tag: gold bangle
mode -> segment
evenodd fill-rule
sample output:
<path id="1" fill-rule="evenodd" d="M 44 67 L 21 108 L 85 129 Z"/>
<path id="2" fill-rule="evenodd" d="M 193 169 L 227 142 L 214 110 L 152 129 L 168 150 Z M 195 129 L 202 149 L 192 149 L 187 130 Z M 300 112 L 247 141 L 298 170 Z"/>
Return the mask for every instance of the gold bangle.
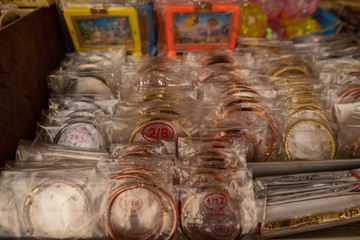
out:
<path id="1" fill-rule="evenodd" d="M 299 78 L 301 77 L 296 77 L 292 76 L 292 77 L 281 78 L 274 81 L 273 83 L 277 84 L 284 83 L 290 83 L 304 81 L 306 79 L 308 79 L 303 77 Z M 306 83 L 308 83 L 307 81 Z"/>
<path id="2" fill-rule="evenodd" d="M 279 220 L 268 222 L 265 223 L 263 229 L 271 231 L 283 229 L 296 228 L 296 229 L 309 227 L 315 224 L 327 224 L 337 222 L 342 220 L 347 221 L 356 218 L 360 218 L 360 207 L 349 208 L 338 212 L 327 213 L 323 214 L 319 214 L 298 218 Z"/>
<path id="3" fill-rule="evenodd" d="M 309 72 L 304 69 L 304 68 L 296 66 L 290 66 L 282 68 L 271 75 L 274 77 L 276 77 L 280 75 L 285 72 L 289 71 L 294 70 L 298 71 L 308 76 L 310 76 Z"/>
<path id="4" fill-rule="evenodd" d="M 327 117 L 326 116 L 326 115 L 319 111 L 310 109 L 303 109 L 305 110 L 301 110 L 290 115 L 289 114 L 288 121 L 288 122 L 302 114 L 307 113 L 313 113 L 318 115 L 319 116 L 327 123 L 329 122 Z"/>
<path id="5" fill-rule="evenodd" d="M 311 102 L 312 103 L 295 103 L 288 107 L 289 110 L 291 110 L 291 113 L 289 114 L 293 114 L 296 111 L 303 108 L 310 108 L 319 110 L 323 110 L 324 112 L 324 108 L 321 106 L 315 103 Z"/>
<path id="6" fill-rule="evenodd" d="M 336 149 L 336 145 L 334 136 L 328 128 L 328 127 L 323 124 L 319 122 L 314 120 L 310 120 L 306 119 L 306 120 L 299 121 L 292 125 L 287 132 L 286 136 L 284 140 L 285 151 L 289 159 L 294 159 L 289 149 L 289 139 L 294 129 L 303 124 L 309 123 L 314 124 L 318 126 L 325 131 L 329 139 L 331 147 L 331 150 L 329 158 L 326 160 L 330 160 L 334 158 Z M 318 157 L 319 156 L 315 156 L 315 158 Z M 319 154 L 321 155 L 323 152 Z M 314 159 L 314 158 L 310 158 L 313 159 Z"/>
<path id="7" fill-rule="evenodd" d="M 136 128 L 134 129 L 130 135 L 128 142 L 128 143 L 132 143 L 135 136 L 138 131 L 144 127 L 150 124 L 154 124 L 158 123 L 163 124 L 163 122 L 173 124 L 181 129 L 185 134 L 188 138 L 191 138 L 191 134 L 178 122 L 177 121 L 166 118 L 150 118 L 149 120 L 141 124 Z M 176 134 L 175 129 L 172 138 L 168 140 L 170 140 L 175 137 L 176 139 L 178 134 Z"/>

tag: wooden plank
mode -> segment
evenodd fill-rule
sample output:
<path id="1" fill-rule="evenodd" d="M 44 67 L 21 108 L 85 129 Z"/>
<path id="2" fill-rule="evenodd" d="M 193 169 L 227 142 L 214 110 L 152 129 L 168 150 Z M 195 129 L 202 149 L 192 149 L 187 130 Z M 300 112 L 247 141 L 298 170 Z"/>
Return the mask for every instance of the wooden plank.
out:
<path id="1" fill-rule="evenodd" d="M 53 70 L 59 67 L 60 60 L 64 58 L 65 50 L 65 43 L 57 13 L 56 6 L 48 8 L 40 8 L 5 28 L 0 31 L 0 167 L 3 166 L 6 160 L 14 159 L 18 142 L 20 139 L 33 140 L 35 136 L 36 122 L 39 120 L 42 109 L 47 108 L 47 100 L 49 96 L 46 77 Z"/>

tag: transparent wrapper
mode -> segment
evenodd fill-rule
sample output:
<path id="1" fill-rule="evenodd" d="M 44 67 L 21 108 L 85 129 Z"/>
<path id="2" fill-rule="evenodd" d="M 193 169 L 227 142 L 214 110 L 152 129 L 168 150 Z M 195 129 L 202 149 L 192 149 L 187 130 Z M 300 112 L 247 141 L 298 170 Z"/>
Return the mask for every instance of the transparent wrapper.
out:
<path id="1" fill-rule="evenodd" d="M 197 126 L 189 117 L 185 116 L 153 115 L 155 116 L 126 115 L 128 116 L 116 116 L 112 117 L 100 116 L 97 117 L 97 126 L 108 136 L 107 143 L 111 145 L 117 143 L 140 143 L 144 142 L 155 143 L 159 141 L 177 141 L 178 137 L 190 137 L 196 134 Z"/>
<path id="2" fill-rule="evenodd" d="M 213 138 L 221 141 L 225 141 L 233 145 L 241 144 L 246 150 L 246 162 L 251 162 L 264 161 L 265 152 L 268 150 L 268 147 L 264 144 L 262 139 L 268 134 L 271 134 L 266 127 L 246 128 L 241 128 L 229 126 L 222 128 L 215 128 L 215 130 L 213 126 L 208 126 L 204 125 L 199 130 L 199 136 L 204 137 Z M 273 161 L 275 155 L 276 157 L 277 150 L 274 149 L 271 154 L 267 160 L 269 161 Z M 277 145 L 281 143 L 277 143 Z"/>
<path id="3" fill-rule="evenodd" d="M 339 147 L 338 148 L 339 150 L 336 157 L 341 159 L 343 158 L 347 159 L 352 158 L 359 158 L 360 154 L 359 153 L 360 139 L 359 141 L 360 133 L 360 115 L 358 103 L 339 103 L 334 105 L 337 122 L 339 126 L 339 131 L 337 140 L 338 140 Z"/>
<path id="4" fill-rule="evenodd" d="M 272 206 L 268 206 L 266 212 L 266 217 L 265 222 L 262 226 L 261 231 L 261 236 L 266 237 L 275 237 L 287 235 L 332 227 L 338 226 L 353 222 L 358 222 L 360 218 L 359 199 L 359 194 L 354 194 L 352 195 L 323 198 Z"/>
<path id="5" fill-rule="evenodd" d="M 172 166 L 170 159 L 162 158 L 141 158 L 137 157 L 133 158 L 126 157 L 125 159 L 101 165 L 101 169 L 107 173 L 111 179 L 112 186 L 107 203 L 102 207 L 107 210 L 101 219 L 102 225 L 113 239 L 138 239 L 146 236 L 147 239 L 170 239 L 175 232 L 177 221 L 177 213 L 173 199 L 173 194 L 169 184 L 172 176 L 170 171 L 162 171 Z M 123 220 L 128 218 L 128 222 Z"/>
<path id="6" fill-rule="evenodd" d="M 189 51 L 184 54 L 185 58 L 185 60 L 189 66 L 197 68 L 210 67 L 215 65 L 222 64 L 232 66 L 235 64 L 235 60 L 233 54 L 234 54 L 232 50 L 226 49 L 211 49 L 207 50 L 195 50 Z"/>
<path id="7" fill-rule="evenodd" d="M 260 101 L 271 102 L 276 97 L 278 93 L 272 86 L 268 86 L 264 84 L 260 81 L 253 77 L 253 82 L 249 81 L 239 81 L 235 79 L 223 82 L 221 81 L 217 81 L 213 83 L 200 83 L 196 87 L 200 93 L 201 99 L 205 101 L 214 100 L 218 99 L 219 94 L 225 99 L 235 99 L 243 97 L 253 98 Z M 219 78 L 222 76 L 218 76 Z"/>
<path id="8" fill-rule="evenodd" d="M 359 73 L 358 69 L 359 61 L 358 59 L 348 58 L 337 58 L 333 59 L 327 59 L 319 61 L 318 62 L 320 66 L 321 74 L 321 80 L 331 84 L 339 84 L 350 83 L 350 84 L 358 79 Z"/>
<path id="9" fill-rule="evenodd" d="M 200 168 L 201 167 L 210 168 L 212 167 L 222 169 L 229 169 L 246 168 L 246 157 L 247 150 L 243 144 L 243 142 L 239 142 L 234 141 L 232 144 L 228 141 L 224 140 L 207 138 L 194 138 L 190 139 L 186 138 L 179 138 L 178 143 L 178 164 L 183 165 L 196 167 Z"/>
<path id="10" fill-rule="evenodd" d="M 119 99 L 100 99 L 78 98 L 49 98 L 49 110 L 43 110 L 41 120 L 39 121 L 44 122 L 44 125 L 71 123 L 78 119 L 78 120 L 85 119 L 88 121 L 92 121 L 95 117 L 95 114 L 107 114 L 111 115 L 115 112 L 119 103 Z"/>
<path id="11" fill-rule="evenodd" d="M 284 175 L 265 177 L 259 177 L 255 179 L 267 187 L 267 205 L 278 205 L 315 199 L 349 195 L 353 195 L 355 190 L 356 192 L 359 186 L 358 169 L 353 169 L 355 170 L 343 171 L 319 172 Z"/>
<path id="12" fill-rule="evenodd" d="M 82 119 L 82 120 L 86 119 L 86 121 L 93 121 L 96 113 L 90 110 L 68 111 L 70 110 L 59 111 L 53 110 L 47 111 L 49 110 L 43 110 L 41 114 L 40 122 L 44 123 L 42 124 L 45 125 L 59 125 L 74 122 L 74 121 Z M 98 112 L 102 113 L 102 110 L 98 110 Z"/>
<path id="13" fill-rule="evenodd" d="M 90 120 L 86 118 L 82 117 L 80 118 L 76 118 L 69 123 L 47 125 L 38 121 L 37 128 L 37 134 L 35 142 L 48 143 L 53 143 L 59 145 L 71 147 L 78 147 L 88 149 L 105 149 L 105 137 L 103 134 L 96 126 L 93 122 L 93 120 L 89 121 Z"/>
<path id="14" fill-rule="evenodd" d="M 338 41 L 332 41 L 334 42 L 323 44 L 325 43 L 312 43 L 294 44 L 294 48 L 297 49 L 293 52 L 311 52 L 318 59 L 339 58 L 346 57 L 350 57 L 354 55 L 356 56 L 356 51 L 359 51 L 359 47 L 355 44 L 350 42 L 345 42 L 342 40 Z M 345 40 L 348 41 L 350 40 Z"/>
<path id="15" fill-rule="evenodd" d="M 163 57 L 151 57 L 145 58 L 139 61 L 134 64 L 131 63 L 122 67 L 123 74 L 121 80 L 121 84 L 124 89 L 122 91 L 125 99 L 132 99 L 134 92 L 141 94 L 150 90 L 165 89 L 169 87 L 176 87 L 189 86 L 190 84 L 187 69 L 184 69 L 184 63 L 181 61 Z"/>
<path id="16" fill-rule="evenodd" d="M 198 69 L 195 73 L 193 77 L 192 77 L 195 84 L 206 83 L 226 83 L 231 82 L 229 83 L 237 82 L 246 83 L 250 84 L 254 82 L 252 78 L 250 77 L 251 71 L 247 69 L 237 68 L 220 64 L 216 64 L 218 65 L 213 65 L 206 67 Z"/>
<path id="17" fill-rule="evenodd" d="M 201 238 L 212 239 L 236 239 L 253 232 L 257 220 L 253 190 L 251 180 L 246 182 L 239 172 L 233 176 L 233 180 L 227 186 L 217 185 L 215 184 L 197 188 L 185 186 L 179 186 L 178 194 L 179 202 L 181 207 L 180 216 L 180 225 L 182 233 L 189 239 L 197 239 Z M 242 181 L 236 181 L 240 179 Z"/>
<path id="18" fill-rule="evenodd" d="M 72 112 L 81 111 L 92 111 L 96 112 L 100 110 L 103 114 L 114 114 L 119 103 L 119 99 L 107 99 L 99 98 L 101 99 L 85 98 L 82 97 L 78 98 L 49 98 L 48 103 L 49 101 L 49 110 L 53 110 L 61 112 L 62 111 L 74 111 Z"/>
<path id="19" fill-rule="evenodd" d="M 109 69 L 115 66 L 119 66 L 125 63 L 126 55 L 125 48 L 120 48 L 116 50 L 96 50 L 81 52 L 74 52 L 66 54 L 65 58 L 61 63 L 61 68 L 66 70 L 89 71 L 104 69 L 108 68 Z"/>
<path id="20" fill-rule="evenodd" d="M 288 77 L 292 75 L 299 74 L 309 77 L 317 78 L 318 74 L 315 62 L 310 55 L 299 56 L 299 55 L 287 55 L 277 58 L 269 59 L 264 69 L 264 74 L 269 76 L 276 77 L 282 77 L 280 78 Z"/>
<path id="21" fill-rule="evenodd" d="M 154 90 L 144 93 L 138 98 L 136 102 L 124 101 L 119 104 L 117 111 L 116 109 L 118 115 L 125 115 L 136 114 L 148 116 L 157 115 L 184 116 L 189 115 L 193 115 L 201 106 L 196 100 L 192 98 L 192 90 L 188 88 L 184 89 L 172 89 Z"/>
<path id="22" fill-rule="evenodd" d="M 168 142 L 164 141 L 161 141 L 156 144 L 149 143 L 133 144 L 121 144 L 111 145 L 110 148 L 110 155 L 115 158 L 123 158 L 127 156 L 128 156 L 151 157 L 165 155 L 171 155 L 175 156 L 176 152 L 175 143 Z"/>
<path id="23" fill-rule="evenodd" d="M 7 215 L 18 218 L 10 220 L 15 223 L 2 233 L 2 236 L 23 238 L 27 237 L 38 238 L 78 238 L 105 237 L 106 233 L 102 231 L 98 222 L 101 202 L 103 202 L 109 190 L 108 184 L 104 179 L 102 175 L 98 175 L 93 168 L 76 170 L 51 170 L 26 172 L 18 171 L 8 171 L 2 172 L 2 185 L 5 184 L 10 190 L 4 196 L 8 194 L 14 194 L 16 197 L 9 202 L 2 202 L 2 204 L 7 204 Z"/>
<path id="24" fill-rule="evenodd" d="M 360 78 L 357 80 L 358 81 L 351 84 L 349 84 L 343 85 L 341 89 L 339 89 L 338 94 L 337 103 L 353 103 L 360 102 L 360 93 L 359 95 L 360 89 Z"/>
<path id="25" fill-rule="evenodd" d="M 329 124 L 323 123 L 320 121 L 307 118 L 295 121 L 291 126 L 286 129 L 283 136 L 284 140 L 284 147 L 287 157 L 290 161 L 297 160 L 329 160 L 334 159 L 337 147 L 336 136 L 333 130 Z"/>
<path id="26" fill-rule="evenodd" d="M 16 152 L 16 158 L 15 158 L 17 162 L 22 161 L 34 161 L 63 160 L 61 159 L 77 160 L 81 161 L 82 160 L 96 162 L 102 159 L 106 159 L 108 157 L 108 153 L 106 151 L 90 150 L 86 150 L 79 148 L 78 149 L 74 148 L 69 148 L 65 146 L 50 144 L 38 143 L 27 141 L 21 140 L 18 145 Z"/>
<path id="27" fill-rule="evenodd" d="M 269 157 L 276 146 L 278 142 L 278 124 L 272 112 L 264 105 L 260 103 L 246 102 L 241 102 L 227 108 L 219 108 L 219 112 L 213 112 L 213 115 L 209 114 L 207 117 L 210 119 L 213 119 L 213 125 L 217 129 L 243 129 L 247 132 L 254 137 L 256 135 L 260 137 L 261 136 L 263 147 L 260 147 L 265 150 L 262 152 L 261 161 L 266 161 Z M 258 130 L 259 128 L 264 130 L 261 134 L 258 134 Z"/>
<path id="28" fill-rule="evenodd" d="M 120 81 L 117 80 L 121 77 L 117 74 L 110 71 L 102 70 L 97 70 L 93 71 L 89 71 L 84 73 L 77 71 L 61 71 L 53 73 L 48 76 L 48 82 L 50 91 L 53 96 L 80 97 L 85 97 L 100 98 L 98 97 L 109 98 L 120 97 Z"/>
<path id="29" fill-rule="evenodd" d="M 82 169 L 88 167 L 95 167 L 97 162 L 93 161 L 74 159 L 69 159 L 63 158 L 61 159 L 47 159 L 44 161 L 37 161 L 33 160 L 29 161 L 7 161 L 5 164 L 5 170 L 8 171 L 37 171 L 45 170 L 68 169 Z"/>

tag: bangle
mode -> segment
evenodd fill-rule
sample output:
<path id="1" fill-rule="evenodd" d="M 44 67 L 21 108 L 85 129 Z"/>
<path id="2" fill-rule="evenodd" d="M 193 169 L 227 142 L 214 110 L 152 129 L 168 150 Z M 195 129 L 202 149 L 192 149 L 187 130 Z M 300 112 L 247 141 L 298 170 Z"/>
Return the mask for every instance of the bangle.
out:
<path id="1" fill-rule="evenodd" d="M 163 91 L 160 92 L 157 92 L 146 95 L 141 101 L 143 102 L 154 101 L 174 102 L 175 100 L 176 102 L 177 98 L 171 95 L 167 92 Z"/>
<path id="2" fill-rule="evenodd" d="M 309 77 L 305 75 L 305 78 L 304 75 L 291 75 L 283 78 L 277 79 L 276 80 L 272 82 L 276 84 L 286 83 L 290 83 L 290 84 L 298 82 L 307 80 L 308 78 Z M 304 83 L 309 84 L 311 84 L 307 81 Z"/>
<path id="3" fill-rule="evenodd" d="M 64 92 L 65 96 L 79 96 L 77 95 L 86 96 L 103 95 L 107 96 L 111 96 L 113 95 L 110 89 L 102 78 L 98 77 L 77 77 L 70 82 L 66 88 Z"/>
<path id="4" fill-rule="evenodd" d="M 230 129 L 232 130 L 228 130 L 218 133 L 220 134 L 217 134 L 216 138 L 224 139 L 239 138 L 244 138 L 248 140 L 251 144 L 253 151 L 251 152 L 250 150 L 250 154 L 247 154 L 246 159 L 247 162 L 251 162 L 256 161 L 257 156 L 259 151 L 259 147 L 255 139 L 252 135 L 247 132 L 243 130 L 235 129 Z"/>
<path id="5" fill-rule="evenodd" d="M 285 150 L 285 151 L 287 155 L 290 160 L 295 159 L 305 159 L 307 160 L 318 159 L 327 152 L 328 148 L 326 147 L 330 147 L 330 152 L 328 153 L 328 157 L 322 159 L 330 160 L 334 158 L 336 148 L 335 139 L 328 127 L 323 124 L 319 122 L 314 120 L 310 120 L 306 119 L 306 120 L 299 121 L 292 125 L 287 132 L 287 133 L 284 140 Z M 324 149 L 319 149 L 314 146 L 315 145 L 310 143 L 310 144 L 306 146 L 306 147 L 310 148 L 306 150 L 321 150 L 319 154 L 316 153 L 316 155 L 312 156 L 303 151 L 300 150 L 300 153 L 296 154 L 293 150 L 299 151 L 299 148 L 293 149 L 292 150 L 290 146 L 289 148 L 289 143 L 291 135 L 293 135 L 294 130 L 300 126 L 306 124 L 311 124 L 317 127 L 322 130 L 326 134 L 327 138 L 326 144 L 330 145 L 322 148 Z M 300 154 L 304 154 L 308 156 L 296 156 Z M 314 133 L 318 136 L 319 133 Z M 323 145 L 325 142 L 319 144 Z M 295 142 L 295 146 L 296 144 L 296 140 L 294 140 Z"/>
<path id="6" fill-rule="evenodd" d="M 300 228 L 304 228 L 312 226 L 315 224 L 327 224 L 341 221 L 342 220 L 346 221 L 356 219 L 360 217 L 360 207 L 355 207 L 347 209 L 337 212 L 319 214 L 298 218 L 281 220 L 277 220 L 265 223 L 264 230 L 270 230 L 268 231 L 276 230 L 294 228 L 298 229 Z"/>
<path id="7" fill-rule="evenodd" d="M 231 181 L 231 180 L 218 173 L 218 171 L 216 168 L 216 172 L 211 172 L 210 169 L 202 169 L 202 171 L 200 172 L 193 171 L 190 175 L 190 178 L 186 180 L 181 184 L 187 186 L 199 188 L 203 188 L 204 187 L 213 185 L 226 187 Z"/>
<path id="8" fill-rule="evenodd" d="M 237 239 L 241 233 L 242 227 L 241 213 L 238 201 L 230 195 L 227 191 L 217 187 L 209 187 L 198 190 L 202 191 L 194 194 L 187 198 L 182 208 L 180 218 L 180 224 L 186 236 L 190 239 Z"/>
<path id="9" fill-rule="evenodd" d="M 107 214 L 107 226 L 109 235 L 113 239 L 118 239 L 119 235 L 125 237 L 132 237 L 135 239 L 154 239 L 152 238 L 170 239 L 175 232 L 177 219 L 176 209 L 171 197 L 165 190 L 151 183 L 142 182 L 135 185 L 126 186 L 116 189 L 109 195 L 109 199 L 106 210 Z M 117 232 L 112 220 L 113 208 L 115 200 L 119 197 L 125 195 L 124 197 L 120 198 L 118 206 L 123 209 L 124 215 L 118 223 L 127 223 L 127 221 L 123 221 L 123 217 L 127 217 L 131 221 L 136 220 L 140 227 L 139 216 L 141 209 L 144 209 L 143 203 L 149 203 L 149 201 L 142 201 L 138 195 L 141 190 L 146 191 L 152 199 L 158 204 L 158 213 L 154 215 L 152 219 L 145 219 L 150 217 L 148 214 L 142 215 L 140 217 L 143 217 L 145 221 L 151 221 L 152 226 L 139 232 L 129 231 L 129 230 L 124 233 L 119 233 L 119 229 Z M 149 212 L 154 213 L 154 205 L 151 205 L 151 208 L 145 208 L 145 214 Z M 136 193 L 131 194 L 132 190 Z M 125 202 L 121 205 L 121 201 Z M 161 217 L 157 216 L 161 214 Z M 167 236 L 162 236 L 163 234 Z M 130 194 L 126 194 L 130 192 Z"/>
<path id="10" fill-rule="evenodd" d="M 107 214 L 107 230 L 111 238 L 114 239 L 130 238 L 135 239 L 145 239 L 154 238 L 159 232 L 164 220 L 164 212 L 160 196 L 154 191 L 144 184 L 138 185 L 126 186 L 115 189 L 110 195 L 106 210 Z M 141 190 L 146 191 L 146 202 L 141 197 Z M 146 221 L 152 225 L 148 226 L 141 225 L 141 220 Z M 114 223 L 112 216 L 116 213 L 119 219 Z M 151 204 L 151 208 L 147 209 L 142 205 L 145 203 Z M 126 229 L 126 223 L 129 222 L 135 222 L 128 226 L 129 229 Z M 116 199 L 119 199 L 116 205 L 114 204 Z M 133 190 L 138 190 L 133 193 L 132 194 Z M 115 210 L 112 206 L 116 206 Z M 141 212 L 141 210 L 145 210 L 145 212 Z M 133 225 L 137 222 L 137 226 Z M 136 232 L 136 227 L 139 228 Z M 147 217 L 151 219 L 144 219 Z"/>
<path id="11" fill-rule="evenodd" d="M 171 104 L 167 104 L 163 103 L 162 105 L 161 103 L 154 106 L 149 107 L 144 110 L 144 115 L 154 115 L 167 114 L 176 116 L 180 116 L 185 115 L 182 111 L 173 105 Z"/>
<path id="12" fill-rule="evenodd" d="M 340 96 L 338 100 L 338 103 L 345 103 L 349 102 L 348 99 L 354 95 L 359 94 L 360 92 L 360 86 L 358 87 L 354 87 L 349 89 L 342 94 Z M 359 98 L 358 96 L 357 100 Z M 352 102 L 354 101 L 349 101 Z"/>
<path id="13" fill-rule="evenodd" d="M 250 98 L 246 98 L 242 97 L 243 98 L 235 98 L 237 99 L 227 104 L 223 107 L 226 110 L 231 110 L 231 107 L 236 107 L 248 104 L 250 104 L 250 106 L 259 108 L 260 111 L 265 113 L 266 115 L 274 124 L 275 126 L 275 119 L 272 113 L 267 107 L 266 105 L 256 100 Z M 245 108 L 247 107 L 242 107 Z"/>
<path id="14" fill-rule="evenodd" d="M 32 236 L 40 239 L 45 238 L 59 237 L 60 231 L 64 238 L 68 238 L 77 239 L 82 238 L 90 223 L 92 211 L 91 203 L 87 194 L 80 185 L 78 185 L 71 181 L 64 178 L 53 178 L 43 182 L 32 189 L 30 194 L 26 198 L 24 202 L 23 212 L 23 216 L 26 232 Z M 69 211 L 70 214 L 76 212 L 72 220 L 68 215 L 67 225 L 71 226 L 71 230 L 79 230 L 75 233 L 71 233 L 68 228 L 64 229 L 57 229 L 52 232 L 47 229 L 46 220 L 54 217 L 53 214 L 62 210 L 60 205 L 59 208 L 54 207 L 55 202 L 53 201 L 60 199 L 52 197 L 55 192 L 60 196 L 67 191 L 71 194 L 61 198 L 65 201 L 68 208 L 73 205 L 74 211 Z M 31 211 L 32 207 L 37 208 L 37 213 L 42 214 L 37 218 L 43 219 L 38 226 L 34 226 Z M 51 206 L 51 210 L 56 212 L 47 211 L 46 206 L 40 205 L 35 200 L 39 194 L 42 200 L 47 200 Z M 80 219 L 79 216 L 86 215 L 86 219 Z M 71 225 L 76 224 L 76 229 Z M 85 213 L 79 213 L 82 209 Z M 59 219 L 60 222 L 65 219 Z M 82 207 L 78 205 L 82 203 Z M 51 190 L 50 187 L 54 187 Z M 45 191 L 51 191 L 48 193 Z"/>
<path id="15" fill-rule="evenodd" d="M 217 126 L 226 118 L 232 115 L 233 114 L 241 112 L 248 112 L 256 115 L 259 116 L 267 122 L 270 127 L 272 134 L 271 140 L 270 144 L 266 144 L 267 148 L 267 150 L 264 155 L 263 161 L 266 161 L 269 157 L 276 145 L 277 133 L 277 128 L 274 122 L 270 119 L 264 114 L 260 111 L 256 109 L 252 108 L 242 108 L 238 107 L 230 110 L 225 114 L 217 119 L 215 123 L 215 126 Z"/>
<path id="16" fill-rule="evenodd" d="M 288 119 L 288 123 L 293 119 L 298 117 L 299 115 L 308 113 L 312 113 L 318 116 L 323 120 L 324 120 L 325 123 L 328 123 L 329 122 L 327 117 L 326 116 L 326 115 L 319 111 L 310 109 L 303 109 L 305 110 L 301 110 L 290 115 L 289 115 Z M 308 119 L 307 117 L 306 119 Z"/>
<path id="17" fill-rule="evenodd" d="M 227 77 L 226 81 L 228 82 L 229 81 L 240 82 L 244 79 L 234 74 L 230 73 L 226 71 L 226 72 L 217 73 L 213 74 L 209 74 L 209 75 L 203 78 L 200 78 L 198 82 L 204 83 L 202 82 L 208 82 L 209 79 L 217 77 Z M 224 82 L 226 80 L 221 80 L 220 82 Z M 218 83 L 219 81 L 214 81 Z"/>
<path id="18" fill-rule="evenodd" d="M 89 122 L 75 122 L 67 125 L 60 130 L 56 135 L 53 142 L 56 144 L 60 145 L 76 147 L 79 147 L 95 149 L 105 149 L 105 143 L 103 138 L 99 132 L 96 128 L 95 125 Z"/>
<path id="19" fill-rule="evenodd" d="M 309 72 L 303 68 L 302 67 L 294 66 L 290 66 L 282 68 L 271 75 L 274 77 L 276 77 L 288 71 L 297 71 L 305 75 L 310 76 Z"/>
<path id="20" fill-rule="evenodd" d="M 309 109 L 322 110 L 324 111 L 324 108 L 318 104 L 312 102 L 310 103 L 295 103 L 288 107 L 289 111 L 290 109 L 291 111 L 290 115 L 297 111 L 297 110 L 305 108 L 305 109 Z"/>

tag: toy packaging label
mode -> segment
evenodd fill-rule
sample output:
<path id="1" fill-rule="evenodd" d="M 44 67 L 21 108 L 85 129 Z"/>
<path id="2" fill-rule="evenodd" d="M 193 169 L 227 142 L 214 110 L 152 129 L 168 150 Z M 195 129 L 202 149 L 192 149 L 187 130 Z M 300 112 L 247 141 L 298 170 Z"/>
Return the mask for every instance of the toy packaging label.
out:
<path id="1" fill-rule="evenodd" d="M 239 20 L 239 7 L 237 4 L 229 3 L 223 3 L 215 4 L 214 2 L 208 10 L 197 11 L 194 4 L 184 5 L 179 5 L 171 4 L 166 7 L 165 18 L 165 25 L 167 48 L 167 55 L 172 56 L 179 55 L 182 51 L 198 49 L 228 48 L 233 49 L 235 46 L 238 22 Z"/>
<path id="2" fill-rule="evenodd" d="M 130 23 L 129 22 L 129 18 L 125 16 L 111 17 L 97 17 L 99 16 L 92 17 L 74 16 L 72 18 L 72 22 L 75 28 L 76 35 L 79 42 L 80 48 L 85 48 L 101 46 L 113 46 L 122 45 L 126 47 L 130 48 L 134 46 Z"/>
<path id="3" fill-rule="evenodd" d="M 134 55 L 141 55 L 141 44 L 140 35 L 137 12 L 135 8 L 129 7 L 124 8 L 110 8 L 106 10 L 106 13 L 96 14 L 92 14 L 90 8 L 69 8 L 65 9 L 64 14 L 65 20 L 67 25 L 75 47 L 77 51 L 112 48 L 117 47 L 125 47 L 127 51 L 132 51 Z"/>
<path id="4" fill-rule="evenodd" d="M 229 45 L 231 36 L 231 25 L 233 17 L 233 13 L 229 12 L 230 13 L 177 13 L 173 14 L 173 20 L 175 29 L 174 34 L 174 46 L 190 45 Z"/>

